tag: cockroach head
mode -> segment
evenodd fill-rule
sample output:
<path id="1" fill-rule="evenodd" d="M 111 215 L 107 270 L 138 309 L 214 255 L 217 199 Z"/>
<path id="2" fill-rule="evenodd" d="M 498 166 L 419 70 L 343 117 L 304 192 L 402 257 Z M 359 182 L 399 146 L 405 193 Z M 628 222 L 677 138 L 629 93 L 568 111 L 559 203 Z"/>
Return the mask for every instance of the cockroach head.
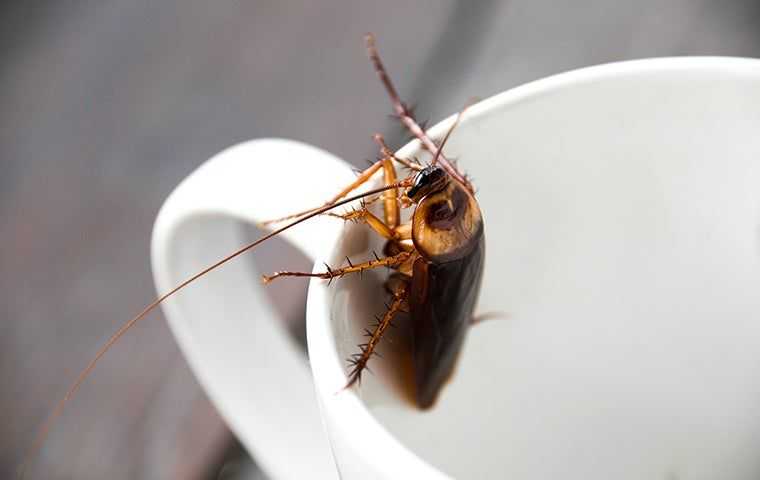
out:
<path id="1" fill-rule="evenodd" d="M 407 197 L 416 203 L 429 194 L 439 191 L 445 188 L 449 181 L 449 175 L 441 168 L 437 166 L 430 166 L 418 172 L 413 180 L 412 185 L 406 192 Z"/>

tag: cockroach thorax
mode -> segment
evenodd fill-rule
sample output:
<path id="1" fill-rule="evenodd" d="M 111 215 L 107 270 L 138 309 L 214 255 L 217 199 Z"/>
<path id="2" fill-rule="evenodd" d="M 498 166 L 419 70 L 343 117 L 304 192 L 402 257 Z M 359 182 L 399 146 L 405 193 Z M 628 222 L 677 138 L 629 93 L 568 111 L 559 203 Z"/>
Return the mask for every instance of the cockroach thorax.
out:
<path id="1" fill-rule="evenodd" d="M 473 250 L 483 232 L 483 224 L 481 212 L 476 199 L 457 181 L 448 181 L 444 188 L 428 195 L 421 199 L 414 212 L 412 239 L 416 248 L 421 255 L 430 261 L 436 263 L 443 263 L 462 258 Z"/>

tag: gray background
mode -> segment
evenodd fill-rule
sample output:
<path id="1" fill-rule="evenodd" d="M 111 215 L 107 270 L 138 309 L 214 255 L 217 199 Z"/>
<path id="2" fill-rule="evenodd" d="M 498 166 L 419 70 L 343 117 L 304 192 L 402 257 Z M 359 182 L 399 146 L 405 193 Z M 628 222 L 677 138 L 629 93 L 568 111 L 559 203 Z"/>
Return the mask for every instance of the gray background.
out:
<path id="1" fill-rule="evenodd" d="M 749 1 L 664 0 L 498 1 L 223 1 L 26 1 L 0 6 L 0 468 L 0 478 L 10 477 L 44 416 L 104 339 L 154 296 L 148 260 L 149 233 L 157 210 L 174 185 L 212 154 L 233 143 L 253 137 L 280 136 L 311 142 L 359 165 L 376 153 L 370 134 L 383 131 L 398 147 L 405 136 L 386 116 L 391 109 L 364 56 L 362 34 L 375 31 L 383 55 L 403 95 L 418 106 L 419 116 L 437 119 L 459 109 L 471 96 L 483 97 L 536 78 L 582 66 L 640 57 L 696 54 L 756 56 L 760 42 L 760 3 Z M 35 458 L 30 478 L 93 479 L 259 477 L 194 381 L 159 314 L 141 324 L 108 355 L 60 419 L 41 454 Z M 295 283 L 278 294 L 291 300 L 290 319 L 299 324 L 304 285 Z"/>

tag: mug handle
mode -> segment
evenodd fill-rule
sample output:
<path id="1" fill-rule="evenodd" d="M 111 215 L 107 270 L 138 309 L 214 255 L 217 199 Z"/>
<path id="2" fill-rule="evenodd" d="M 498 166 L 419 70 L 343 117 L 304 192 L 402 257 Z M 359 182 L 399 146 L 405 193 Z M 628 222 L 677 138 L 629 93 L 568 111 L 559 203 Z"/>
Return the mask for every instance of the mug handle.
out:
<path id="1" fill-rule="evenodd" d="M 262 289 L 259 274 L 250 260 L 242 256 L 211 272 L 162 304 L 172 331 L 197 378 L 227 423 L 265 471 L 277 479 L 335 478 L 337 474 L 319 412 L 314 389 L 307 363 L 295 342 L 286 332 Z M 338 188 L 356 178 L 350 166 L 340 159 L 318 148 L 285 139 L 262 139 L 243 143 L 223 151 L 202 165 L 179 185 L 164 203 L 155 222 L 152 240 L 152 263 L 155 282 L 160 295 L 192 275 L 253 240 L 250 225 L 323 204 Z M 343 221 L 320 215 L 279 235 L 313 261 L 326 257 L 334 247 L 343 227 Z"/>

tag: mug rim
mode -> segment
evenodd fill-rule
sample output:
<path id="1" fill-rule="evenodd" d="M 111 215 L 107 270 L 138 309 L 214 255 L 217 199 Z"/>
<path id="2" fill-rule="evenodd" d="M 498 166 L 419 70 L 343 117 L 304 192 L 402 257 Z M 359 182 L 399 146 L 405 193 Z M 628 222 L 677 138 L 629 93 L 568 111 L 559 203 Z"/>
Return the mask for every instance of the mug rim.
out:
<path id="1" fill-rule="evenodd" d="M 332 329 L 331 309 L 327 284 L 316 278 L 309 282 L 306 314 L 308 350 L 315 388 L 325 424 L 333 412 L 344 418 L 341 423 L 350 427 L 341 430 L 345 445 L 362 445 L 373 444 L 371 448 L 356 449 L 356 454 L 362 455 L 364 463 L 372 465 L 375 471 L 392 475 L 402 463 L 424 478 L 451 478 L 434 465 L 419 457 L 388 431 L 352 389 L 337 395 L 334 386 L 346 380 L 343 360 L 339 355 Z M 489 115 L 540 95 L 550 94 L 590 82 L 603 81 L 634 74 L 693 71 L 703 69 L 711 72 L 722 71 L 730 75 L 755 70 L 760 66 L 760 58 L 725 56 L 685 56 L 681 57 L 657 57 L 613 62 L 575 69 L 538 79 L 506 90 L 475 103 L 463 114 L 460 125 Z M 434 124 L 427 132 L 433 138 L 440 138 L 459 115 L 455 113 Z M 419 141 L 415 139 L 407 143 L 395 152 L 401 157 L 408 157 L 423 150 Z M 384 451 L 383 458 L 364 454 L 368 451 Z M 338 242 L 330 255 L 333 256 L 342 246 Z M 340 471 L 340 461 L 332 445 L 336 463 Z M 314 264 L 318 267 L 328 258 L 322 258 Z M 382 461 L 394 457 L 394 462 Z"/>

